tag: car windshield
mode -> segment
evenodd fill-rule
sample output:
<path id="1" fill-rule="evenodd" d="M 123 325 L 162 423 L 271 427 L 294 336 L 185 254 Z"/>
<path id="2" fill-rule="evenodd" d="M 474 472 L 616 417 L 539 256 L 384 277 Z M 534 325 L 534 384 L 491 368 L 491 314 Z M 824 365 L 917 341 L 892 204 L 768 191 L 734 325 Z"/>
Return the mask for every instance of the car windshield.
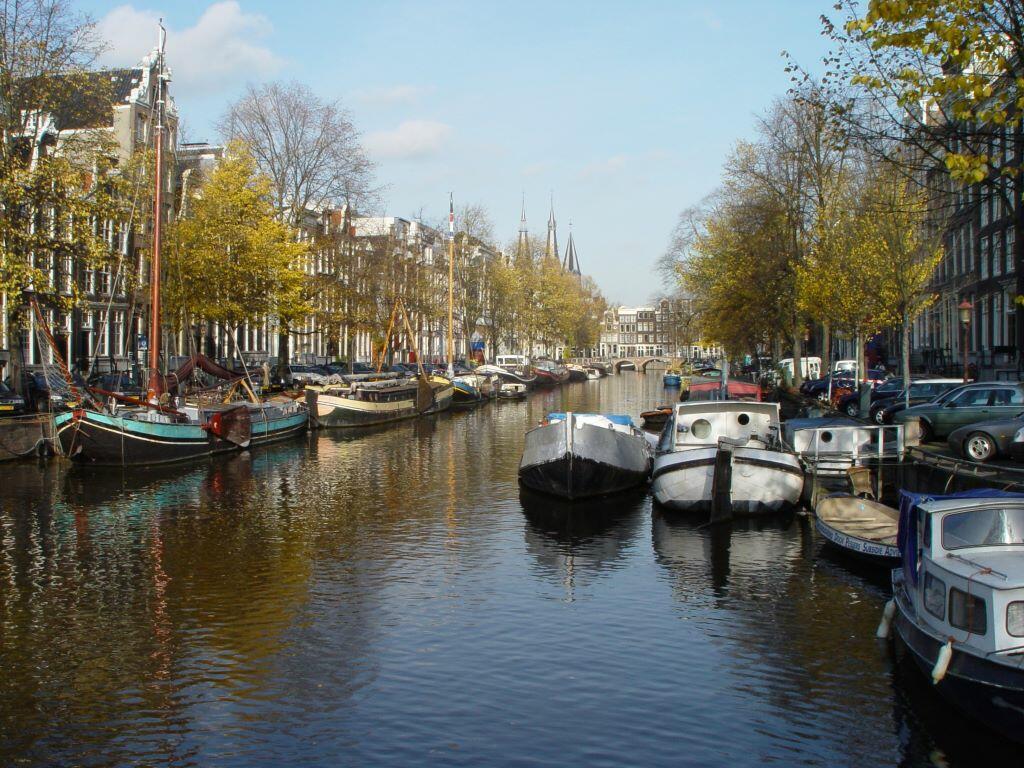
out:
<path id="1" fill-rule="evenodd" d="M 947 515 L 942 523 L 942 544 L 945 549 L 950 550 L 984 546 L 1019 545 L 1024 544 L 1024 507 L 1006 507 L 1008 508 L 983 509 Z"/>

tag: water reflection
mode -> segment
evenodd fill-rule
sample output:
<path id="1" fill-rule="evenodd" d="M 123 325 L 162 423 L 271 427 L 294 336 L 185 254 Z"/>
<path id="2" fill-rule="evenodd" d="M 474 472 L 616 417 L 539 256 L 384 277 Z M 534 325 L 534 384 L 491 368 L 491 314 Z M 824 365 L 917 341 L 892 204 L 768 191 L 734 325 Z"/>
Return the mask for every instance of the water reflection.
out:
<path id="1" fill-rule="evenodd" d="M 566 601 L 573 601 L 578 586 L 584 586 L 601 573 L 614 567 L 629 547 L 633 546 L 642 523 L 644 509 L 650 506 L 645 489 L 584 502 L 569 502 L 521 488 L 519 498 L 527 524 L 524 529 L 527 550 L 533 557 L 541 572 L 547 577 L 553 577 L 564 586 Z"/>
<path id="2" fill-rule="evenodd" d="M 571 505 L 518 490 L 516 472 L 525 430 L 553 410 L 640 412 L 661 399 L 660 376 L 624 375 L 507 403 L 361 432 L 333 432 L 190 466 L 102 472 L 50 462 L 0 468 L 0 765 L 282 765 L 685 764 L 930 765 L 937 754 L 953 766 L 970 766 L 976 753 L 992 764 L 1011 764 L 1003 751 L 978 751 L 976 729 L 957 721 L 872 638 L 888 585 L 822 555 L 811 527 L 799 517 L 743 520 L 715 528 L 655 509 L 644 492 Z"/>

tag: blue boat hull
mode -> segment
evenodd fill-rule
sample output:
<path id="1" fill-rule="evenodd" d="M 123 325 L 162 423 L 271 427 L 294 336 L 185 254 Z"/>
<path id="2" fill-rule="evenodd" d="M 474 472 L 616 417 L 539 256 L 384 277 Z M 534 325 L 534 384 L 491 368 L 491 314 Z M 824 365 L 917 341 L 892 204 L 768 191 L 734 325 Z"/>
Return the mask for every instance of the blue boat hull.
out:
<path id="1" fill-rule="evenodd" d="M 681 377 L 677 375 L 673 375 L 663 375 L 663 385 L 666 387 L 681 387 Z"/>
<path id="2" fill-rule="evenodd" d="M 152 423 L 84 410 L 58 414 L 54 421 L 54 431 L 61 454 L 75 462 L 85 464 L 126 466 L 171 463 L 192 460 L 222 453 L 241 450 L 240 446 L 215 436 L 198 424 Z M 265 420 L 257 409 L 252 418 L 250 446 L 265 444 L 304 432 L 308 425 L 308 414 L 304 411 Z"/>

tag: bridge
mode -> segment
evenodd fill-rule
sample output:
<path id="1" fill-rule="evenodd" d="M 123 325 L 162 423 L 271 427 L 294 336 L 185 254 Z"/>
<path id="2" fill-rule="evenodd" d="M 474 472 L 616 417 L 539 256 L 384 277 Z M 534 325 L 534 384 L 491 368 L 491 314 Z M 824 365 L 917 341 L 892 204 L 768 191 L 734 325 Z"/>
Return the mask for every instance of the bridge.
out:
<path id="1" fill-rule="evenodd" d="M 619 374 L 626 363 L 631 363 L 637 372 L 646 373 L 648 366 L 654 363 L 661 363 L 667 368 L 681 368 L 683 362 L 681 358 L 674 358 L 667 356 L 646 356 L 644 357 L 610 357 L 576 358 L 569 358 L 566 362 L 584 366 L 595 364 L 609 366 L 614 373 Z"/>

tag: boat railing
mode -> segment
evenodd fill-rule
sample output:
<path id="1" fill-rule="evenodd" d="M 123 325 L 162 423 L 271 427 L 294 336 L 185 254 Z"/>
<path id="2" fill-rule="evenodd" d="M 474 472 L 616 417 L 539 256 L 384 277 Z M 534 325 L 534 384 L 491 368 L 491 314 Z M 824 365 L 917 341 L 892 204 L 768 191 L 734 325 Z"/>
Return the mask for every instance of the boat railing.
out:
<path id="1" fill-rule="evenodd" d="M 903 425 L 859 426 L 830 426 L 799 429 L 794 433 L 792 449 L 804 460 L 813 466 L 826 462 L 842 460 L 855 466 L 868 459 L 876 460 L 895 459 L 901 462 L 905 453 Z"/>

